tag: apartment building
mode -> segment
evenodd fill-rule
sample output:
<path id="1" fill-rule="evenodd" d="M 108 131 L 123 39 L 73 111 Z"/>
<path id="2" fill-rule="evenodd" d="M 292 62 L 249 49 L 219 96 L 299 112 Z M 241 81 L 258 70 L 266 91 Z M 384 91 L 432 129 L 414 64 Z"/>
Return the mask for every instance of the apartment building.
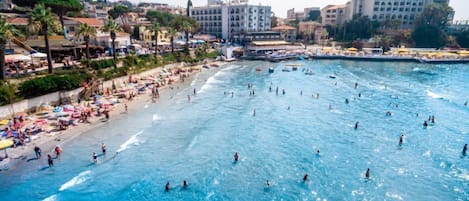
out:
<path id="1" fill-rule="evenodd" d="M 198 7 L 192 7 L 190 10 L 190 16 L 200 23 L 201 27 L 201 33 L 214 35 L 218 38 L 232 40 L 234 35 L 239 35 L 248 32 L 266 31 L 271 29 L 271 7 L 262 5 L 250 5 L 247 0 L 233 0 L 228 3 L 224 3 L 219 1 L 209 1 L 209 5 Z"/>

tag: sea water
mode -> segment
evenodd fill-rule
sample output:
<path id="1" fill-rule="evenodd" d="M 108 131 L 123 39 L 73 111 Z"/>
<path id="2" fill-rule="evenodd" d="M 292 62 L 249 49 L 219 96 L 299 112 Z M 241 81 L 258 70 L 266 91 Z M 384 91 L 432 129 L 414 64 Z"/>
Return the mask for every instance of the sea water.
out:
<path id="1" fill-rule="evenodd" d="M 0 172 L 0 200 L 261 200 L 469 200 L 469 158 L 461 155 L 463 145 L 469 142 L 469 106 L 465 107 L 464 102 L 469 100 L 469 65 L 432 65 L 408 63 L 390 63 L 331 61 L 292 61 L 278 63 L 256 62 L 238 62 L 228 64 L 218 69 L 205 70 L 190 82 L 183 83 L 173 90 L 166 90 L 156 103 L 146 102 L 134 113 L 111 117 L 111 121 L 60 145 L 64 151 L 60 160 L 55 160 L 53 168 L 48 168 L 46 159 L 25 162 L 12 170 Z M 97 165 L 92 162 L 92 152 L 100 153 L 101 142 L 107 143 L 107 155 L 99 155 Z M 281 72 L 290 63 L 300 64 L 298 71 Z M 421 124 L 434 114 L 436 122 L 425 129 Z M 248 83 L 252 83 L 255 96 L 250 96 Z M 372 172 L 368 180 L 363 176 L 368 167 Z M 405 134 L 403 145 L 398 145 L 400 134 Z M 169 181 L 172 189 L 165 193 L 164 186 Z M 239 152 L 239 162 L 234 162 L 232 155 Z M 311 178 L 306 182 L 301 181 L 305 173 Z M 310 69 L 314 75 L 304 75 L 305 69 Z M 189 183 L 187 189 L 182 188 L 183 179 Z M 266 70 L 274 66 L 275 72 L 271 74 Z M 353 128 L 356 121 L 360 122 L 357 130 Z M 188 94 L 192 94 L 190 104 L 187 99 Z M 266 180 L 270 180 L 270 187 L 265 186 Z M 197 91 L 196 96 L 192 96 L 194 87 Z M 388 110 L 392 116 L 385 116 Z M 274 93 L 278 86 L 279 94 Z M 263 71 L 256 72 L 257 67 Z"/>

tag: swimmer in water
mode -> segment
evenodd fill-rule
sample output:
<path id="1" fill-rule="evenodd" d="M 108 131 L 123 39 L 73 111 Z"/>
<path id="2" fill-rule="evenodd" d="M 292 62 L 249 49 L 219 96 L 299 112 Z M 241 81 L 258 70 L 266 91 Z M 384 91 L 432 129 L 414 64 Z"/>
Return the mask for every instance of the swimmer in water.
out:
<path id="1" fill-rule="evenodd" d="M 308 174 L 305 174 L 303 178 L 303 182 L 306 182 L 308 179 Z"/>
<path id="2" fill-rule="evenodd" d="M 463 148 L 462 155 L 466 156 L 468 147 L 466 143 Z"/>
<path id="3" fill-rule="evenodd" d="M 403 144 L 403 140 L 404 136 L 403 133 L 400 137 L 399 141 L 399 145 L 402 145 Z"/>
<path id="4" fill-rule="evenodd" d="M 389 111 L 387 111 L 386 114 L 386 116 L 391 116 L 393 114 Z"/>
<path id="5" fill-rule="evenodd" d="M 426 127 L 427 129 L 428 124 L 427 121 L 424 121 L 423 125 L 425 129 Z"/>
<path id="6" fill-rule="evenodd" d="M 98 156 L 96 152 L 93 152 L 93 155 L 92 155 L 94 163 L 97 163 L 98 162 L 97 159 Z"/>
<path id="7" fill-rule="evenodd" d="M 358 97 L 361 97 L 361 93 L 360 94 L 359 92 Z"/>
<path id="8" fill-rule="evenodd" d="M 357 89 L 358 85 L 358 83 L 356 81 L 354 88 Z"/>
<path id="9" fill-rule="evenodd" d="M 256 115 L 256 110 L 254 108 L 253 113 L 254 118 Z"/>
<path id="10" fill-rule="evenodd" d="M 285 95 L 286 91 L 285 93 L 285 89 L 282 89 L 282 94 Z"/>
<path id="11" fill-rule="evenodd" d="M 231 95 L 232 99 L 234 96 L 234 92 L 232 92 Z"/>
<path id="12" fill-rule="evenodd" d="M 170 188 L 170 185 L 169 180 L 165 186 L 165 192 L 169 192 Z"/>
<path id="13" fill-rule="evenodd" d="M 349 101 L 347 97 L 345 100 L 346 105 L 347 104 L 349 104 Z"/>
<path id="14" fill-rule="evenodd" d="M 357 121 L 355 124 L 354 128 L 356 129 L 354 130 L 358 129 L 359 122 Z"/>
<path id="15" fill-rule="evenodd" d="M 301 97 L 303 93 L 301 89 L 300 91 L 300 95 Z"/>
<path id="16" fill-rule="evenodd" d="M 467 100 L 464 104 L 464 106 L 467 106 L 468 105 L 468 101 Z"/>
<path id="17" fill-rule="evenodd" d="M 184 180 L 183 183 L 183 188 L 186 189 L 188 185 L 186 180 Z"/>
<path id="18" fill-rule="evenodd" d="M 318 149 L 316 153 L 316 155 L 320 155 L 320 150 Z"/>
<path id="19" fill-rule="evenodd" d="M 366 179 L 369 179 L 370 177 L 370 170 L 368 167 L 365 174 Z"/>
<path id="20" fill-rule="evenodd" d="M 290 106 L 288 106 L 287 110 L 290 110 Z"/>
<path id="21" fill-rule="evenodd" d="M 269 180 L 266 180 L 266 186 L 269 187 L 270 185 Z"/>
<path id="22" fill-rule="evenodd" d="M 276 87 L 276 95 L 278 95 L 278 87 Z"/>
<path id="23" fill-rule="evenodd" d="M 235 162 L 237 162 L 239 157 L 238 153 L 236 152 L 235 151 L 234 158 Z"/>
<path id="24" fill-rule="evenodd" d="M 316 99 L 319 99 L 319 93 L 316 94 Z"/>
<path id="25" fill-rule="evenodd" d="M 330 103 L 328 109 L 331 110 L 332 110 L 332 105 Z"/>
<path id="26" fill-rule="evenodd" d="M 272 88 L 271 90 L 271 86 L 269 86 L 269 92 L 271 92 Z"/>
<path id="27" fill-rule="evenodd" d="M 102 143 L 102 145 L 101 146 L 103 155 L 106 154 L 106 144 Z"/>

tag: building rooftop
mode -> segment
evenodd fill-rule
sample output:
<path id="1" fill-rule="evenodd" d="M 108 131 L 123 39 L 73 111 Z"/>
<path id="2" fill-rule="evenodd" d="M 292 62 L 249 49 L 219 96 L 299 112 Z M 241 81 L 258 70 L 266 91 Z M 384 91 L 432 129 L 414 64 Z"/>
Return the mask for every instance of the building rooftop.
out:
<path id="1" fill-rule="evenodd" d="M 71 21 L 76 21 L 82 24 L 87 24 L 94 27 L 99 27 L 104 25 L 103 21 L 100 20 L 96 18 L 77 18 L 67 17 L 64 19 L 73 20 Z"/>
<path id="2" fill-rule="evenodd" d="M 8 24 L 15 25 L 21 25 L 23 26 L 28 25 L 28 18 L 8 18 L 7 21 Z"/>
<path id="3" fill-rule="evenodd" d="M 280 25 L 282 26 L 278 26 L 271 29 L 275 31 L 282 30 L 294 30 L 297 28 L 290 26 L 284 25 Z"/>

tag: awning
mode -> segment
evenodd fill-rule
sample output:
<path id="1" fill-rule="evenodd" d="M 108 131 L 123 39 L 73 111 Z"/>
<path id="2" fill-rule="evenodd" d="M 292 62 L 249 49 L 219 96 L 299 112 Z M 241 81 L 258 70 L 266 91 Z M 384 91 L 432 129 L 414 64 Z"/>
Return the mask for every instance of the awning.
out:
<path id="1" fill-rule="evenodd" d="M 461 54 L 469 54 L 469 51 L 465 50 L 461 50 L 463 51 L 459 51 L 456 53 Z"/>
<path id="2" fill-rule="evenodd" d="M 400 48 L 396 51 L 401 52 L 408 52 L 409 50 L 405 48 Z"/>
<path id="3" fill-rule="evenodd" d="M 31 57 L 20 54 L 14 54 L 12 55 L 5 55 L 5 62 L 8 63 L 20 61 L 30 61 L 31 59 Z"/>
<path id="4" fill-rule="evenodd" d="M 253 41 L 252 44 L 258 46 L 273 45 L 286 45 L 291 44 L 285 41 Z"/>
<path id="5" fill-rule="evenodd" d="M 30 55 L 31 57 L 38 58 L 43 58 L 47 57 L 47 54 L 38 52 L 36 53 L 34 53 Z"/>

